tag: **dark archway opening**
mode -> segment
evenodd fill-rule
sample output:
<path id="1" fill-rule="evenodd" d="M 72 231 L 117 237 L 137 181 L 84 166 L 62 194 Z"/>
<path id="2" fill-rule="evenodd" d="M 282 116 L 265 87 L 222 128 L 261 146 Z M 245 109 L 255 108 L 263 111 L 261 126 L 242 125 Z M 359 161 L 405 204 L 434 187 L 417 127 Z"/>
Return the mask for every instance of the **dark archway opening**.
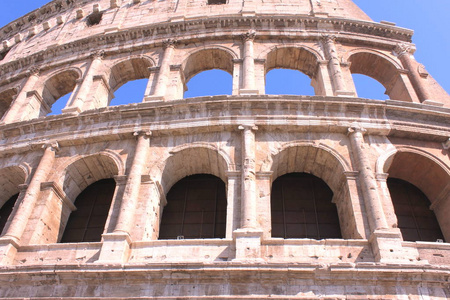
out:
<path id="1" fill-rule="evenodd" d="M 8 219 L 11 214 L 19 194 L 15 194 L 17 195 L 13 195 L 0 209 L 0 232 L 1 234 L 6 225 Z"/>
<path id="2" fill-rule="evenodd" d="M 91 242 L 99 242 L 103 233 L 114 193 L 115 189 L 115 183 L 114 179 L 104 179 L 96 182 L 87 187 L 77 198 L 74 203 L 78 209 L 71 213 L 60 242 L 64 243 Z"/>
<path id="3" fill-rule="evenodd" d="M 186 177 L 175 184 L 171 189 L 167 195 L 167 206 L 164 208 L 160 228 L 159 239 L 180 239 L 213 238 L 224 238 L 226 225 L 226 209 L 227 205 L 225 184 L 221 179 L 215 176 L 206 174 L 199 174 Z"/>
<path id="4" fill-rule="evenodd" d="M 435 242 L 438 240 L 444 240 L 444 238 L 438 222 L 434 213 L 430 208 L 431 203 L 423 192 L 411 183 L 400 179 L 392 178 L 388 178 L 387 182 L 389 190 L 398 222 L 398 227 L 400 230 L 405 241 L 424 241 Z"/>
<path id="5" fill-rule="evenodd" d="M 332 203 L 333 193 L 326 183 L 321 179 L 313 175 L 305 173 L 290 173 L 277 178 L 273 183 L 271 197 L 272 233 L 272 237 L 291 238 L 307 238 L 311 239 L 342 238 L 336 205 Z"/>

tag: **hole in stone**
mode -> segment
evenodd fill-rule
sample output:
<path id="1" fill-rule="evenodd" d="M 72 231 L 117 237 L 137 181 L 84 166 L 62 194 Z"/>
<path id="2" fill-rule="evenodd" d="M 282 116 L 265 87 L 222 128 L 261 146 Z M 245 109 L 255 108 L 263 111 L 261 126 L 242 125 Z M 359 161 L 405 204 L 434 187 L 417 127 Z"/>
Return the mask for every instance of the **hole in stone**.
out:
<path id="1" fill-rule="evenodd" d="M 226 0 L 208 0 L 208 5 L 215 5 L 226 4 Z"/>
<path id="2" fill-rule="evenodd" d="M 2 50 L 0 53 L 0 61 L 4 59 L 8 53 L 9 53 L 10 49 L 5 49 L 7 50 Z"/>
<path id="3" fill-rule="evenodd" d="M 103 12 L 94 12 L 88 16 L 86 21 L 88 26 L 92 26 L 97 25 L 101 22 L 103 14 Z"/>

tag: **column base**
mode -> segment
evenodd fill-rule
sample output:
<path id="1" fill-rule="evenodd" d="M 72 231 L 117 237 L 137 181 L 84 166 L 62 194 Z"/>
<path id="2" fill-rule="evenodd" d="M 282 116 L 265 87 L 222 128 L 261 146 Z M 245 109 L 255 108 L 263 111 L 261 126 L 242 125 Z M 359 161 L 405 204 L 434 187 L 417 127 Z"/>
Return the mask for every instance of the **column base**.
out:
<path id="1" fill-rule="evenodd" d="M 8 265 L 12 264 L 19 248 L 19 244 L 17 242 L 10 238 L 0 238 L 0 266 L 4 265 Z"/>
<path id="2" fill-rule="evenodd" d="M 257 262 L 261 263 L 265 261 L 261 257 L 261 242 L 263 234 L 263 231 L 258 229 L 238 229 L 233 232 L 233 239 L 235 242 L 236 251 L 235 252 L 235 257 L 232 261 L 247 262 Z"/>
<path id="3" fill-rule="evenodd" d="M 339 90 L 335 92 L 335 96 L 342 97 L 354 97 L 356 96 L 354 92 L 348 91 Z"/>
<path id="4" fill-rule="evenodd" d="M 406 249 L 402 247 L 402 236 L 400 231 L 397 227 L 392 229 L 384 229 L 376 230 L 371 236 L 369 240 L 373 250 L 376 261 L 383 263 L 408 264 L 415 263 L 426 264 L 429 262 L 425 260 L 418 260 L 419 254 L 417 250 L 410 248 Z"/>
<path id="5" fill-rule="evenodd" d="M 251 89 L 240 89 L 239 91 L 239 95 L 257 95 L 259 94 L 259 90 Z"/>
<path id="6" fill-rule="evenodd" d="M 130 253 L 131 239 L 128 233 L 109 233 L 102 235 L 102 247 L 100 251 L 100 255 L 96 263 L 109 264 L 120 264 L 124 263 L 128 260 Z"/>
<path id="7" fill-rule="evenodd" d="M 425 100 L 421 103 L 423 104 L 432 106 L 443 107 L 444 105 L 445 104 L 437 101 L 431 100 Z"/>
<path id="8" fill-rule="evenodd" d="M 151 96 L 145 96 L 143 101 L 144 103 L 146 102 L 161 101 L 165 101 L 165 96 L 149 95 Z"/>
<path id="9" fill-rule="evenodd" d="M 67 107 L 69 108 L 65 108 L 61 110 L 62 113 L 75 114 L 79 114 L 81 111 L 82 110 L 78 107 Z"/>

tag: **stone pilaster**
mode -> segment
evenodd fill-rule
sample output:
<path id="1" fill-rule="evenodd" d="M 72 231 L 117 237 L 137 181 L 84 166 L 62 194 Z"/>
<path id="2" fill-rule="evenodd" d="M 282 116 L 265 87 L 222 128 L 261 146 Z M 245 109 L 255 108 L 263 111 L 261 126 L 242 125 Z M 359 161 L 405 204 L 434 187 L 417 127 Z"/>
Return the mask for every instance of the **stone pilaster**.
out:
<path id="1" fill-rule="evenodd" d="M 20 202 L 15 205 L 19 205 L 15 211 L 14 216 L 4 236 L 5 238 L 9 238 L 13 240 L 17 243 L 19 243 L 32 213 L 41 190 L 41 183 L 44 182 L 49 173 L 52 168 L 55 157 L 55 154 L 58 149 L 58 145 L 55 141 L 55 143 L 44 144 L 43 148 L 45 148 L 44 153 L 29 184 L 24 197 Z"/>
<path id="2" fill-rule="evenodd" d="M 148 132 L 136 132 L 134 136 L 137 136 L 137 142 L 133 159 L 126 185 L 124 194 L 123 195 L 117 222 L 114 231 L 116 233 L 130 234 L 132 225 L 134 224 L 134 216 L 139 196 L 139 192 L 141 184 L 141 179 L 147 156 L 149 147 L 149 136 L 152 134 Z"/>
<path id="3" fill-rule="evenodd" d="M 416 68 L 414 67 L 413 60 L 411 57 L 411 47 L 406 44 L 398 44 L 395 49 L 395 51 L 397 54 L 405 69 L 408 70 L 408 76 L 411 81 L 419 99 L 422 102 L 427 101 L 431 101 L 431 97 L 427 87 Z"/>
<path id="4" fill-rule="evenodd" d="M 261 252 L 261 241 L 263 233 L 257 219 L 257 200 L 256 193 L 257 189 L 256 182 L 256 157 L 255 132 L 258 128 L 253 125 L 243 125 L 238 127 L 242 132 L 242 144 L 241 142 L 242 160 L 241 187 L 241 228 L 233 232 L 233 236 L 236 244 L 236 253 L 235 260 L 260 260 Z"/>
<path id="5" fill-rule="evenodd" d="M 10 108 L 7 112 L 2 121 L 2 122 L 6 124 L 22 120 L 19 113 L 23 113 L 23 109 L 27 106 L 27 99 L 29 95 L 29 92 L 33 91 L 35 86 L 40 78 L 40 70 L 37 68 L 32 68 L 29 72 L 29 77 L 16 98 L 12 103 Z"/>
<path id="6" fill-rule="evenodd" d="M 367 211 L 370 228 L 371 233 L 379 229 L 386 229 L 387 225 L 381 203 L 378 196 L 377 187 L 374 173 L 366 153 L 367 147 L 365 144 L 363 135 L 367 131 L 356 124 L 352 124 L 352 126 L 348 129 L 351 147 L 359 174 L 359 182 L 360 182 L 363 194 L 365 206 Z"/>
<path id="7" fill-rule="evenodd" d="M 62 111 L 64 113 L 80 113 L 83 109 L 84 103 L 86 103 L 88 98 L 91 94 L 95 76 L 98 75 L 98 70 L 102 64 L 103 59 L 105 55 L 104 51 L 96 51 L 91 54 L 91 58 L 92 60 L 88 68 L 84 77 L 79 86 L 75 88 L 76 94 L 71 97 L 71 100 Z"/>
<path id="8" fill-rule="evenodd" d="M 121 202 L 117 220 L 113 233 L 107 233 L 102 235 L 102 246 L 98 262 L 101 263 L 124 263 L 128 258 L 130 250 L 131 240 L 131 232 L 136 219 L 135 214 L 138 203 L 141 186 L 143 169 L 144 168 L 149 147 L 149 137 L 151 133 L 147 132 L 137 132 L 133 135 L 137 136 L 137 142 L 133 159 L 129 174 L 127 178 L 125 187 Z"/>
<path id="9" fill-rule="evenodd" d="M 242 95 L 248 95 L 257 94 L 260 92 L 256 89 L 255 78 L 255 71 L 254 48 L 254 40 L 256 36 L 256 32 L 254 30 L 250 30 L 245 34 L 241 35 L 244 43 L 243 54 L 242 85 L 239 93 Z"/>
<path id="10" fill-rule="evenodd" d="M 173 39 L 169 39 L 163 42 L 164 53 L 160 64 L 159 71 L 156 81 L 156 85 L 154 90 L 153 95 L 145 97 L 144 101 L 161 100 L 165 100 L 166 95 L 167 91 L 167 86 L 169 82 L 171 69 L 170 68 L 171 63 L 173 55 L 177 41 Z"/>
<path id="11" fill-rule="evenodd" d="M 363 136 L 366 131 L 357 124 L 353 124 L 349 129 L 349 135 L 353 154 L 359 174 L 359 181 L 363 196 L 370 229 L 369 241 L 371 244 L 374 256 L 377 261 L 387 263 L 408 263 L 417 260 L 418 255 L 417 251 L 413 249 L 409 251 L 402 247 L 402 238 L 399 228 L 388 228 L 385 214 L 381 200 L 381 197 L 373 169 L 366 153 L 367 149 Z"/>
<path id="12" fill-rule="evenodd" d="M 324 45 L 325 51 L 328 61 L 328 66 L 330 74 L 332 79 L 334 94 L 336 96 L 353 96 L 353 92 L 349 92 L 346 90 L 345 81 L 344 81 L 339 58 L 335 43 L 336 36 L 332 35 L 325 35 L 322 40 Z"/>

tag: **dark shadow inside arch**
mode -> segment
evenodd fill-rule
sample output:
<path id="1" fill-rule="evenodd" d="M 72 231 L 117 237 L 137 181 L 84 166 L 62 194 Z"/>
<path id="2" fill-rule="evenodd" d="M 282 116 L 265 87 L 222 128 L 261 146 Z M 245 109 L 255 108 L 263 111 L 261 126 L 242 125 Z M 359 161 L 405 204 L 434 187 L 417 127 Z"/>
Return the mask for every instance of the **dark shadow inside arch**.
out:
<path id="1" fill-rule="evenodd" d="M 192 77 L 187 84 L 187 90 L 184 94 L 184 98 L 204 96 L 227 95 L 232 95 L 232 76 L 228 72 L 218 69 L 213 69 L 201 72 Z"/>
<path id="2" fill-rule="evenodd" d="M 17 195 L 13 195 L 0 209 L 0 234 L 2 233 L 5 228 L 7 222 L 9 217 L 11 214 L 19 194 L 15 194 Z"/>
<path id="3" fill-rule="evenodd" d="M 313 175 L 305 173 L 289 173 L 278 178 L 273 182 L 271 196 L 272 233 L 272 237 L 287 238 L 306 238 L 313 239 L 342 238 L 336 205 L 332 203 L 333 193 L 326 183 L 321 179 Z"/>
<path id="4" fill-rule="evenodd" d="M 114 97 L 110 102 L 109 106 L 113 106 L 124 105 L 132 103 L 140 103 L 144 97 L 148 81 L 149 79 L 146 78 L 142 79 L 133 80 L 129 81 L 124 84 L 114 92 Z"/>
<path id="5" fill-rule="evenodd" d="M 311 79 L 300 71 L 298 70 L 277 68 L 269 71 L 266 75 L 266 84 L 265 88 L 266 94 L 296 95 L 306 95 L 311 96 L 315 95 L 314 89 L 311 85 Z"/>
<path id="6" fill-rule="evenodd" d="M 199 174 L 186 177 L 176 183 L 170 190 L 167 195 L 167 204 L 163 211 L 160 228 L 159 239 L 185 239 L 208 238 L 225 238 L 226 218 L 226 207 L 227 205 L 225 184 L 221 179 L 215 176 L 206 174 Z"/>
<path id="7" fill-rule="evenodd" d="M 115 183 L 114 179 L 102 179 L 88 186 L 76 199 L 74 203 L 77 208 L 77 210 L 71 213 L 61 239 L 61 243 L 94 242 L 99 242 L 103 233 L 114 193 L 115 189 Z"/>
<path id="8" fill-rule="evenodd" d="M 398 227 L 402 234 L 404 240 L 413 242 L 420 241 L 436 242 L 438 240 L 445 240 L 436 217 L 433 211 L 429 208 L 431 204 L 427 197 L 422 191 L 412 184 L 403 180 L 395 178 L 388 178 L 387 182 L 389 190 L 398 222 Z"/>
<path id="9" fill-rule="evenodd" d="M 381 83 L 374 79 L 366 75 L 360 74 L 352 74 L 353 79 L 357 93 L 358 97 L 363 98 L 371 99 L 386 100 L 390 98 L 386 94 L 386 89 Z"/>

